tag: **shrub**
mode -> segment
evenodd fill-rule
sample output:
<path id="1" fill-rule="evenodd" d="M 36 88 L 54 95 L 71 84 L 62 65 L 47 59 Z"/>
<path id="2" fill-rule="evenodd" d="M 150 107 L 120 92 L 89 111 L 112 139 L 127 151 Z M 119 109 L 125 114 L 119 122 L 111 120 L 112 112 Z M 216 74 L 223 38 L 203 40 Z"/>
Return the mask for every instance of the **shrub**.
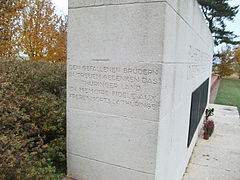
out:
<path id="1" fill-rule="evenodd" d="M 64 174 L 66 169 L 65 146 L 65 134 L 66 114 L 65 110 L 66 102 L 66 72 L 64 63 L 35 62 L 31 61 L 12 60 L 6 61 L 0 60 L 0 179 L 12 180 L 15 179 L 59 179 Z"/>

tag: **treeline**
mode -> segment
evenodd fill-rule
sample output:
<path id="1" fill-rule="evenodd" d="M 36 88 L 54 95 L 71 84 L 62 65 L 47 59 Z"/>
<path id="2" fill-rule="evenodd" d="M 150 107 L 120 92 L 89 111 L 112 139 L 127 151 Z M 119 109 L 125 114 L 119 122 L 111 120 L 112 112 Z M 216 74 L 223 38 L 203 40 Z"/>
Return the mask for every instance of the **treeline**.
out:
<path id="1" fill-rule="evenodd" d="M 229 76 L 233 74 L 237 75 L 240 79 L 240 41 L 235 40 L 238 36 L 232 31 L 227 30 L 226 21 L 233 21 L 239 10 L 239 5 L 235 6 L 231 6 L 228 0 L 198 0 L 201 10 L 209 28 L 213 38 L 215 46 L 221 45 L 227 47 L 226 49 L 214 54 L 214 59 L 213 70 L 217 73 L 222 77 Z"/>
<path id="2" fill-rule="evenodd" d="M 56 62 L 57 61 L 66 61 L 66 57 L 67 31 L 66 27 L 67 21 L 67 16 L 60 16 L 55 13 L 55 8 L 50 0 L 1 0 L 0 5 L 0 57 L 5 58 L 16 56 L 20 57 L 25 56 L 33 60 L 44 60 Z"/>
<path id="3" fill-rule="evenodd" d="M 219 74 L 221 76 L 219 77 L 224 77 L 234 75 L 238 76 L 239 80 L 240 78 L 240 46 L 237 47 L 233 49 L 230 47 L 229 47 L 225 50 L 217 55 L 217 56 L 220 60 L 220 63 L 216 63 L 213 68 L 215 72 Z"/>

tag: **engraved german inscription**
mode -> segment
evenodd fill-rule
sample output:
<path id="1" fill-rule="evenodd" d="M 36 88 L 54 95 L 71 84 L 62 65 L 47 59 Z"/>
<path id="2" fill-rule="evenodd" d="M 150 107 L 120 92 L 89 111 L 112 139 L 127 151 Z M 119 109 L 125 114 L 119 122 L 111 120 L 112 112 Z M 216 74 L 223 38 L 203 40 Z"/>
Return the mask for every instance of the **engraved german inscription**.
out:
<path id="1" fill-rule="evenodd" d="M 73 81 L 68 87 L 68 98 L 71 100 L 103 105 L 106 104 L 113 106 L 125 106 L 131 108 L 135 108 L 155 111 L 159 109 L 160 99 L 159 95 L 160 87 L 160 65 L 156 64 L 149 64 L 139 63 L 136 65 L 127 64 L 125 65 L 114 65 L 108 62 L 91 62 L 88 64 L 68 64 L 68 80 Z"/>

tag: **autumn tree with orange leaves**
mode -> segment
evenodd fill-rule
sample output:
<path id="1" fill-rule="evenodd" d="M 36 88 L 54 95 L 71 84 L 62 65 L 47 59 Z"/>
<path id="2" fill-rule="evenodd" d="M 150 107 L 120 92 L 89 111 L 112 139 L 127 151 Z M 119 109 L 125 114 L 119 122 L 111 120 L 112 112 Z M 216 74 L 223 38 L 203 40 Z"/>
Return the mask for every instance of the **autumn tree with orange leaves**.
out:
<path id="1" fill-rule="evenodd" d="M 66 18 L 55 14 L 55 9 L 51 1 L 52 0 L 20 0 L 16 1 L 10 0 L 1 0 L 0 9 L 1 7 L 0 26 L 1 39 L 0 50 L 0 57 L 8 57 L 18 55 L 21 53 L 25 54 L 32 60 L 44 60 L 56 62 L 57 61 L 66 61 L 66 38 L 67 34 L 66 25 Z"/>
<path id="2" fill-rule="evenodd" d="M 220 64 L 217 65 L 218 69 L 218 73 L 220 76 L 221 77 L 229 76 L 234 73 L 233 66 L 233 59 L 232 61 L 233 54 L 232 50 L 229 48 L 227 49 L 221 53 L 219 55 L 221 61 Z"/>
<path id="3" fill-rule="evenodd" d="M 234 65 L 235 72 L 238 76 L 240 80 L 240 44 L 238 47 L 234 49 L 234 59 L 233 57 Z"/>
<path id="4" fill-rule="evenodd" d="M 238 76 L 240 80 L 240 46 L 238 46 L 233 49 L 232 49 L 229 47 L 221 53 L 219 55 L 220 60 L 221 60 L 219 64 L 217 64 L 217 68 L 218 74 L 222 77 L 233 75 L 233 74 L 238 75 Z"/>
<path id="5" fill-rule="evenodd" d="M 50 0 L 29 0 L 29 6 L 25 8 L 23 15 L 21 35 L 21 43 L 22 51 L 26 54 L 33 60 L 39 60 L 60 61 L 64 61 L 66 58 L 66 34 L 65 23 L 63 18 L 55 14 L 53 5 Z"/>
<path id="6" fill-rule="evenodd" d="M 16 1 L 10 0 L 1 0 L 0 3 L 0 57 L 8 57 L 15 56 L 19 52 L 18 48 L 19 42 L 19 35 L 18 37 L 20 30 L 19 17 L 21 17 L 22 12 L 24 8 L 25 8 L 27 4 L 27 0 L 20 0 Z"/>

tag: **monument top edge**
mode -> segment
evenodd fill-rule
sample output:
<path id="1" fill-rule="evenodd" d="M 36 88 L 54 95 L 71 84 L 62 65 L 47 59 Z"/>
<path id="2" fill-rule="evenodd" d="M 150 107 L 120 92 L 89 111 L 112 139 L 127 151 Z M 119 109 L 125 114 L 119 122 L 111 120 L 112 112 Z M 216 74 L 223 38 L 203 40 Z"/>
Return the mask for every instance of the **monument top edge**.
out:
<path id="1" fill-rule="evenodd" d="M 167 0 L 69 0 L 69 9 L 75 8 L 88 7 L 95 6 L 99 6 L 116 5 L 126 4 L 143 3 L 160 2 L 164 2 Z"/>

